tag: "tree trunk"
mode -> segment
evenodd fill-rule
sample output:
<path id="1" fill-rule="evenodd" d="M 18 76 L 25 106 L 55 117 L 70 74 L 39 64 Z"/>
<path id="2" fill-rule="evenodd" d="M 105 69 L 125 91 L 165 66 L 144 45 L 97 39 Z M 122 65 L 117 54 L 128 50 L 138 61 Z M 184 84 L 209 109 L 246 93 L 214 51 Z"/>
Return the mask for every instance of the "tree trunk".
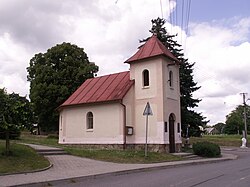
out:
<path id="1" fill-rule="evenodd" d="M 9 130 L 6 130 L 6 146 L 5 155 L 8 156 L 10 155 L 10 141 L 9 132 L 10 134 Z"/>

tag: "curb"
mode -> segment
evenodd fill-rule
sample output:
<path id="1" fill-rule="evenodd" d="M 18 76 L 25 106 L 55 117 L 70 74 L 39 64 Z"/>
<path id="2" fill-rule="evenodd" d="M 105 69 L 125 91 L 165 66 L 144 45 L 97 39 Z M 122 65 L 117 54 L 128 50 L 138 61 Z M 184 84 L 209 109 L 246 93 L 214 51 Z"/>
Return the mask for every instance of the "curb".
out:
<path id="1" fill-rule="evenodd" d="M 83 181 L 89 179 L 93 179 L 111 176 L 123 175 L 128 174 L 142 172 L 146 172 L 151 171 L 164 169 L 168 168 L 172 168 L 184 166 L 193 165 L 203 164 L 220 162 L 230 160 L 234 160 L 238 158 L 238 156 L 237 155 L 229 154 L 222 154 L 224 155 L 228 155 L 224 158 L 216 158 L 206 159 L 192 160 L 184 161 L 172 162 L 168 162 L 167 165 L 154 166 L 150 167 L 142 168 L 131 169 L 119 171 L 105 173 L 99 174 L 89 175 L 85 176 L 68 178 L 64 179 L 56 180 L 41 182 L 16 185 L 14 186 L 21 187 L 32 187 L 49 186 L 58 185 L 64 183 L 77 183 L 75 182 Z"/>
<path id="2" fill-rule="evenodd" d="M 34 173 L 44 171 L 49 169 L 54 166 L 53 165 L 49 160 L 50 164 L 50 165 L 44 168 L 35 170 L 28 171 L 24 172 L 20 172 L 8 173 L 0 174 L 0 176 L 5 176 L 10 175 L 21 174 Z"/>

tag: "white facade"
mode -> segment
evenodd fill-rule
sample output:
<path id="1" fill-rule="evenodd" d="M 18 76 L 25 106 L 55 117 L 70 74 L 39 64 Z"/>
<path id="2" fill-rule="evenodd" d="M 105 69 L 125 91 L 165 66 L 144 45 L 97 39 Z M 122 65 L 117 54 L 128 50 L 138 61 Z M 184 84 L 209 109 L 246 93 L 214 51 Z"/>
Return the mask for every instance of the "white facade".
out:
<path id="1" fill-rule="evenodd" d="M 59 143 L 64 144 L 123 144 L 123 127 L 122 125 L 124 116 L 123 115 L 123 106 L 117 102 L 113 104 L 103 104 L 99 105 L 87 106 L 69 107 L 64 109 L 60 112 L 60 124 Z M 93 115 L 93 129 L 87 129 L 87 113 L 92 111 Z"/>
<path id="2" fill-rule="evenodd" d="M 152 109 L 153 115 L 148 117 L 148 145 L 157 145 L 168 146 L 168 151 L 175 152 L 181 144 L 180 94 L 179 71 L 179 65 L 168 58 L 164 56 L 156 56 L 158 57 L 147 58 L 130 64 L 130 79 L 134 80 L 134 84 L 125 95 L 122 100 L 111 102 L 97 103 L 63 107 L 60 110 L 59 139 L 59 144 L 86 144 L 101 145 L 105 144 L 130 145 L 140 145 L 145 144 L 145 126 L 146 117 L 142 114 L 148 101 Z M 88 119 L 87 115 L 90 111 L 93 115 L 93 128 L 88 130 Z M 126 127 L 133 127 L 133 135 L 127 135 L 126 133 Z M 148 74 L 148 80 L 145 80 Z"/>

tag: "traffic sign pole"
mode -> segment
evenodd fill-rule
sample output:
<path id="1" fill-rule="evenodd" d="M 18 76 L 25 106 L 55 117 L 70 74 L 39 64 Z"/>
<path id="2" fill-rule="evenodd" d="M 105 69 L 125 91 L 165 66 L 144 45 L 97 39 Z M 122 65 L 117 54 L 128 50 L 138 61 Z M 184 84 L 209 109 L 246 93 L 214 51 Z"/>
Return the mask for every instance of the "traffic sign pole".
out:
<path id="1" fill-rule="evenodd" d="M 148 142 L 148 117 L 149 115 L 153 115 L 152 110 L 149 103 L 148 101 L 144 110 L 143 115 L 146 116 L 146 124 L 145 129 L 146 133 L 145 148 L 145 157 L 147 157 L 147 153 L 148 145 L 147 140 Z"/>
<path id="2" fill-rule="evenodd" d="M 147 144 L 148 130 L 148 115 L 146 115 L 146 137 L 145 150 L 145 157 L 147 157 Z"/>

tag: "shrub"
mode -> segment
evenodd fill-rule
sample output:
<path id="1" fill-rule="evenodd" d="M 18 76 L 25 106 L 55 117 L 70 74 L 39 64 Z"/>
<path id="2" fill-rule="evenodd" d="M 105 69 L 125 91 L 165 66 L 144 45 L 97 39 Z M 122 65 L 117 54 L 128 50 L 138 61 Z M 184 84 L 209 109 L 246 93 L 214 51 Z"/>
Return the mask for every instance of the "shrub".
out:
<path id="1" fill-rule="evenodd" d="M 221 155 L 221 151 L 219 145 L 209 142 L 205 142 L 206 141 L 202 142 L 198 142 L 193 144 L 193 150 L 194 154 L 204 157 L 219 157 Z"/>

